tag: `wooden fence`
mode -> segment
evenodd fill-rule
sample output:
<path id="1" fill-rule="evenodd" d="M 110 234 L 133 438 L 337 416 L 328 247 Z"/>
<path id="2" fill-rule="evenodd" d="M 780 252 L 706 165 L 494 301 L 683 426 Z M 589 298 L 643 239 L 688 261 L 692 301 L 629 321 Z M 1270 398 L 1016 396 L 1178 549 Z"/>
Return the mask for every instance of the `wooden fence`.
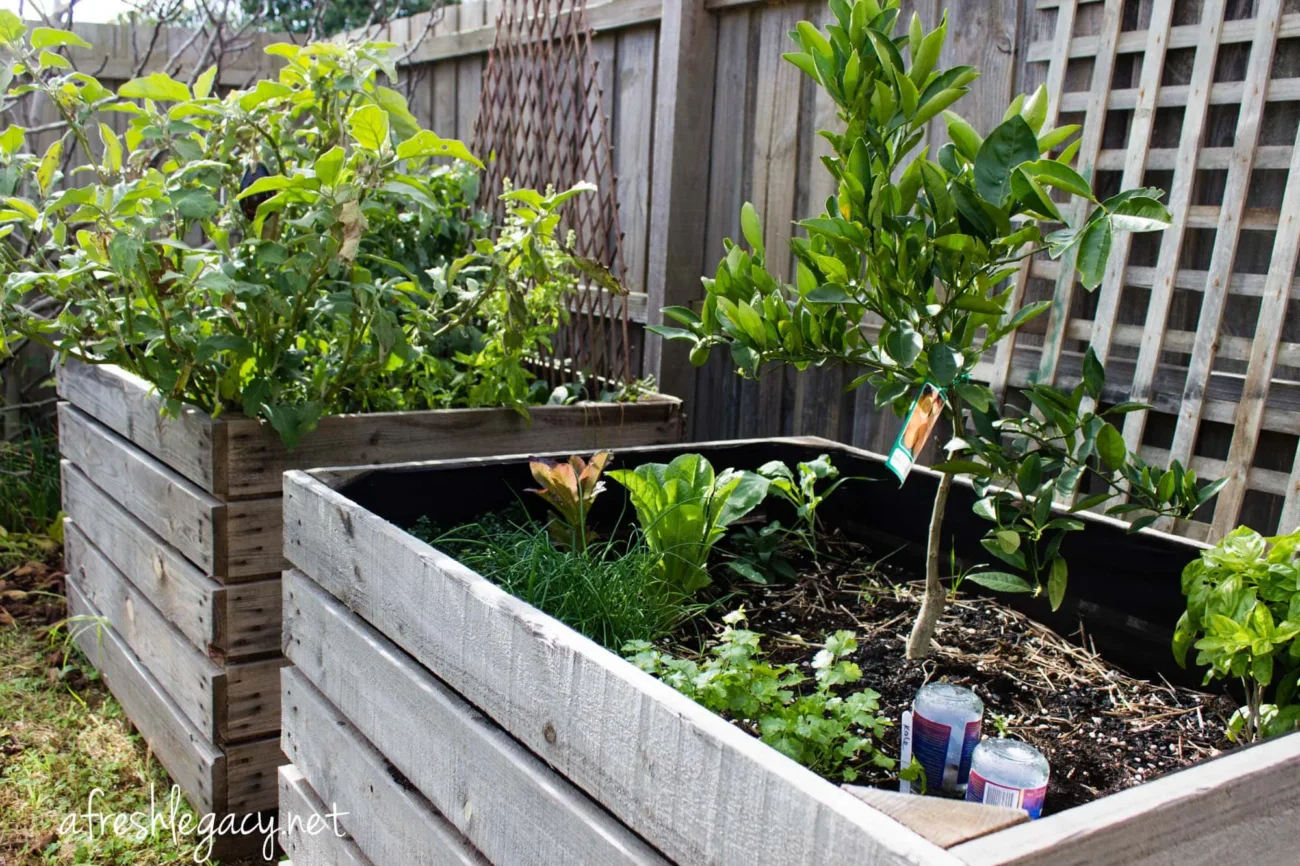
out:
<path id="1" fill-rule="evenodd" d="M 1103 192 L 1146 183 L 1167 189 L 1177 225 L 1163 234 L 1121 238 L 1099 291 L 1079 292 L 1069 270 L 1045 258 L 1028 263 L 1017 282 L 1024 300 L 1052 299 L 1053 308 L 980 363 L 977 374 L 1001 392 L 1034 381 L 1077 382 L 1083 350 L 1091 342 L 1109 367 L 1108 400 L 1144 399 L 1155 409 L 1128 416 L 1124 437 L 1152 462 L 1176 457 L 1205 477 L 1230 476 L 1218 506 L 1176 530 L 1206 539 L 1243 521 L 1268 532 L 1300 523 L 1300 320 L 1288 312 L 1300 236 L 1295 141 L 1300 108 L 1300 0 L 993 0 L 951 4 L 946 64 L 971 63 L 983 73 L 959 110 L 982 132 L 996 125 L 1012 95 L 1048 83 L 1055 120 L 1087 125 L 1078 165 Z M 835 124 L 834 109 L 809 79 L 780 59 L 795 21 L 829 17 L 822 0 L 608 0 L 588 6 L 613 143 L 618 198 L 634 320 L 655 323 L 664 304 L 699 304 L 701 276 L 715 269 L 725 237 L 738 237 L 740 205 L 752 200 L 763 220 L 770 254 L 778 270 L 791 268 L 786 247 L 792 220 L 815 213 L 833 189 L 818 159 L 826 146 L 814 130 Z M 870 388 L 844 393 L 854 370 L 774 371 L 758 382 L 741 381 L 723 356 L 696 371 L 678 345 L 646 339 L 644 369 L 657 375 L 662 389 L 686 400 L 693 439 L 773 435 L 820 435 L 879 450 L 890 446 L 898 420 L 875 410 Z M 450 9 L 403 66 L 417 118 L 440 133 L 470 140 L 500 0 L 472 0 Z M 426 17 L 391 23 L 378 37 L 405 45 L 425 34 Z M 904 0 L 904 16 L 915 10 L 931 26 L 941 15 L 942 0 Z M 232 85 L 265 62 L 251 59 L 222 76 Z M 102 51 L 105 38 L 84 34 L 111 63 L 121 46 Z"/>

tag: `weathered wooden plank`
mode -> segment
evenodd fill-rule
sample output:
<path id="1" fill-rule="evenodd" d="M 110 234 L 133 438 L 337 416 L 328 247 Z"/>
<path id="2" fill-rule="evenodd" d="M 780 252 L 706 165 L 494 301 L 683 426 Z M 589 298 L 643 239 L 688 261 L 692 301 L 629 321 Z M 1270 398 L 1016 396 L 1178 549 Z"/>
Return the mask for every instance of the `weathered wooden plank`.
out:
<path id="1" fill-rule="evenodd" d="M 626 271 L 626 284 L 629 289 L 640 291 L 646 288 L 647 246 L 651 216 L 650 203 L 650 173 L 646 169 L 651 163 L 657 27 L 644 27 L 620 33 L 617 46 L 616 106 L 613 147 L 619 214 L 619 226 L 623 234 L 622 250 Z"/>
<path id="2" fill-rule="evenodd" d="M 1242 396 L 1234 421 L 1234 429 L 1227 459 L 1227 483 L 1216 499 L 1211 539 L 1221 538 L 1235 527 L 1244 500 L 1248 478 L 1262 425 L 1266 399 L 1279 355 L 1279 344 L 1289 302 L 1290 288 L 1300 250 L 1300 148 L 1295 148 L 1282 205 L 1281 225 L 1275 237 L 1264 294 L 1259 310 Z M 1300 519 L 1300 499 L 1295 492 L 1300 481 L 1300 461 L 1295 461 L 1293 467 L 1279 526 L 1285 532 Z"/>
<path id="3" fill-rule="evenodd" d="M 226 783 L 226 756 L 197 730 L 113 631 L 83 620 L 71 624 L 76 643 L 100 672 L 125 713 L 149 744 L 151 750 L 198 812 L 218 811 L 223 808 Z M 72 617 L 100 617 L 99 612 L 92 607 L 78 587 L 75 574 L 70 574 L 67 586 L 69 612 Z"/>
<path id="4" fill-rule="evenodd" d="M 176 419 L 160 418 L 161 401 L 143 381 L 116 367 L 69 366 L 61 374 L 61 384 L 76 407 L 207 492 L 218 494 L 203 501 L 209 510 L 218 508 L 220 498 L 246 499 L 280 494 L 280 474 L 289 469 L 359 462 L 387 463 L 413 459 L 529 451 L 561 441 L 576 450 L 649 444 L 680 439 L 682 428 L 681 402 L 674 398 L 654 394 L 634 404 L 599 403 L 532 407 L 527 418 L 510 409 L 469 409 L 328 416 L 292 453 L 285 449 L 276 431 L 257 421 L 243 418 L 214 421 L 189 410 Z M 236 524 L 243 520 L 252 536 L 235 531 L 230 550 L 234 564 L 230 576 L 260 575 L 280 570 L 278 526 L 271 526 L 258 538 L 255 524 L 279 506 L 268 500 L 259 504 L 231 503 L 227 510 Z M 195 562 L 203 565 L 203 553 L 175 544 Z M 146 520 L 151 529 L 170 540 L 168 534 Z M 92 473 L 92 478 L 103 487 L 104 481 Z M 206 457 L 193 453 L 206 448 Z"/>
<path id="5" fill-rule="evenodd" d="M 942 847 L 947 848 L 1029 821 L 1028 813 L 1021 809 L 998 807 L 938 797 L 917 795 L 844 784 L 845 789 L 865 802 Z"/>
<path id="6" fill-rule="evenodd" d="M 205 655 L 222 643 L 222 635 L 229 623 L 224 621 L 226 589 L 206 575 L 99 489 L 69 460 L 62 462 L 62 484 L 63 510 L 94 545 L 158 608 L 162 615 Z"/>
<path id="7" fill-rule="evenodd" d="M 59 405 L 61 452 L 103 491 L 207 574 L 221 581 L 256 578 L 279 570 L 283 563 L 280 553 L 280 518 L 278 498 L 223 503 L 66 402 Z"/>
<path id="8" fill-rule="evenodd" d="M 656 67 L 653 155 L 651 174 L 649 239 L 645 289 L 649 297 L 647 321 L 651 326 L 663 324 L 662 307 L 688 304 L 700 296 L 699 278 L 703 267 L 703 231 L 708 201 L 699 193 L 708 186 L 709 166 L 699 154 L 707 152 L 714 93 L 713 81 L 716 20 L 698 1 L 668 0 L 660 4 L 662 18 Z M 646 337 L 642 373 L 654 376 L 663 390 L 693 404 L 696 371 L 689 364 L 685 347 L 650 334 Z"/>
<path id="9" fill-rule="evenodd" d="M 1253 161 L 1264 111 L 1264 95 L 1273 63 L 1282 0 L 1261 0 L 1256 12 L 1256 35 L 1246 73 L 1245 92 L 1237 120 L 1233 149 L 1233 162 L 1229 165 L 1209 270 L 1209 279 L 1202 300 L 1194 345 L 1170 451 L 1173 458 L 1185 464 L 1191 456 L 1200 424 L 1200 417 L 1226 304 L 1228 280 L 1233 271 L 1242 224 L 1242 215 L 1250 188 Z"/>
<path id="10" fill-rule="evenodd" d="M 303 574 L 290 569 L 284 577 L 287 653 L 302 674 L 488 859 L 496 863 L 663 863 L 662 858 L 632 833 L 397 648 Z M 417 740 L 409 735 L 416 724 L 436 734 Z"/>
<path id="11" fill-rule="evenodd" d="M 484 864 L 488 863 L 377 750 L 293 667 L 283 670 L 284 750 L 320 798 L 345 813 L 346 826 L 362 852 L 377 864 Z M 419 737 L 418 729 L 408 733 Z"/>
<path id="12" fill-rule="evenodd" d="M 955 847 L 952 851 L 972 866 L 1040 866 L 1091 866 L 1103 863 L 1121 863 L 1142 866 L 1187 863 L 1243 862 L 1283 863 L 1294 853 L 1294 833 L 1300 818 L 1300 734 L 1292 734 L 1240 750 L 1101 799 Z"/>
<path id="13" fill-rule="evenodd" d="M 635 403 L 591 403 L 572 406 L 540 406 L 531 408 L 527 419 L 511 409 L 457 409 L 440 411 L 329 416 L 291 452 L 285 450 L 276 433 L 255 422 L 230 422 L 230 488 L 241 495 L 279 493 L 282 473 L 288 470 L 340 464 L 389 463 L 420 459 L 514 453 L 557 447 L 578 451 L 675 441 L 681 437 L 682 418 L 679 400 L 658 396 Z"/>
<path id="14" fill-rule="evenodd" d="M 84 534 L 153 604 L 204 655 L 230 660 L 280 651 L 280 596 L 279 577 L 225 586 L 208 577 L 111 498 L 104 494 L 71 461 L 63 460 L 63 511 L 75 519 Z"/>
<path id="15" fill-rule="evenodd" d="M 1272 78 L 1263 84 L 1261 96 L 1264 102 L 1293 102 L 1300 98 L 1300 78 Z M 1215 82 L 1209 90 L 1209 102 L 1214 105 L 1235 104 L 1245 101 L 1251 91 L 1246 82 L 1241 81 Z M 1171 85 L 1161 89 L 1156 102 L 1157 107 L 1173 107 L 1184 106 L 1193 95 L 1189 85 Z M 1136 88 L 1110 90 L 1110 108 L 1117 110 L 1134 109 L 1138 101 L 1139 94 Z M 1063 95 L 1062 112 L 1081 112 L 1087 110 L 1089 94 L 1082 92 L 1073 92 Z"/>
<path id="16" fill-rule="evenodd" d="M 220 706 L 225 700 L 225 684 L 222 668 L 192 646 L 106 558 L 86 540 L 73 520 L 66 521 L 65 554 L 69 573 L 75 575 L 79 588 L 91 605 L 106 618 L 123 642 L 197 729 L 214 742 L 220 725 Z"/>
<path id="17" fill-rule="evenodd" d="M 341 816 L 336 814 L 337 810 L 323 803 L 300 772 L 290 763 L 279 768 L 279 844 L 285 855 L 301 864 L 316 866 L 371 866 L 371 862 L 346 832 Z"/>
<path id="18" fill-rule="evenodd" d="M 239 815 L 276 808 L 278 795 L 277 768 L 287 762 L 281 750 L 281 742 L 278 734 L 263 739 L 224 746 L 226 758 L 227 786 L 225 790 L 225 809 L 230 813 Z"/>
<path id="19" fill-rule="evenodd" d="M 791 32 L 806 11 L 806 4 L 797 2 L 763 8 L 759 13 L 758 67 L 754 98 L 753 158 L 751 167 L 752 201 L 760 219 L 764 236 L 766 269 L 778 279 L 789 279 L 792 274 L 792 259 L 789 247 L 797 197 L 796 180 L 798 169 L 798 125 L 801 71 L 782 58 Z M 778 369 L 761 376 L 758 385 L 758 412 L 755 433 L 770 435 L 782 433 L 784 377 Z"/>
<path id="20" fill-rule="evenodd" d="M 232 584 L 224 588 L 225 604 L 221 611 L 220 620 L 224 624 L 221 630 L 217 648 L 228 662 L 259 654 L 280 652 L 281 637 L 281 595 L 280 578 L 276 576 L 261 580 Z"/>
<path id="21" fill-rule="evenodd" d="M 223 717 L 218 732 L 219 742 L 234 742 L 272 735 L 279 731 L 280 719 L 280 692 L 278 687 L 279 671 L 288 663 L 282 656 L 265 660 L 229 664 L 225 666 L 226 698 Z"/>
<path id="22" fill-rule="evenodd" d="M 1294 148 L 1288 145 L 1263 145 L 1257 148 L 1254 169 L 1288 169 Z M 1226 169 L 1230 163 L 1232 147 L 1207 147 L 1200 149 L 1196 156 L 1196 169 Z M 1147 168 L 1153 170 L 1174 170 L 1177 166 L 1178 148 L 1153 148 L 1148 151 Z M 1127 150 L 1107 149 L 1101 152 L 1096 166 L 1100 170 L 1122 170 L 1128 155 Z"/>
<path id="23" fill-rule="evenodd" d="M 89 365 L 70 360 L 57 367 L 58 392 L 60 396 L 117 433 L 127 438 L 205 490 L 219 494 L 224 492 L 221 485 L 224 474 L 219 455 L 224 454 L 223 443 L 224 424 L 213 420 L 197 409 L 185 408 L 174 418 L 161 416 L 162 401 L 147 382 L 113 365 Z"/>
<path id="24" fill-rule="evenodd" d="M 142 522 L 208 574 L 215 574 L 218 542 L 217 514 L 222 505 L 220 501 L 140 451 L 69 404 L 59 405 L 60 451 L 104 492 L 125 507 Z"/>
<path id="25" fill-rule="evenodd" d="M 606 808 L 669 858 L 677 861 L 746 864 L 795 862 L 957 863 L 946 853 L 738 729 L 681 694 L 503 591 L 463 566 L 346 499 L 304 472 L 286 475 L 286 551 L 296 565 Z M 742 791 L 763 791 L 763 796 L 734 796 Z M 301 767 L 324 797 L 311 772 Z"/>
<path id="26" fill-rule="evenodd" d="M 243 580 L 262 579 L 267 575 L 280 571 L 284 566 L 282 555 L 282 519 L 279 495 L 258 499 L 242 500 L 224 504 L 218 513 L 218 527 L 223 530 L 224 548 L 218 550 L 218 554 L 224 553 L 224 560 L 218 556 L 218 580 Z"/>
<path id="27" fill-rule="evenodd" d="M 128 648 L 144 665 L 195 727 L 215 742 L 232 742 L 270 735 L 279 730 L 278 671 L 286 662 L 280 658 L 221 666 L 194 647 L 100 551 L 84 537 L 74 519 L 67 522 L 66 548 L 70 571 L 74 569 L 81 589 L 92 605 L 106 617 Z"/>

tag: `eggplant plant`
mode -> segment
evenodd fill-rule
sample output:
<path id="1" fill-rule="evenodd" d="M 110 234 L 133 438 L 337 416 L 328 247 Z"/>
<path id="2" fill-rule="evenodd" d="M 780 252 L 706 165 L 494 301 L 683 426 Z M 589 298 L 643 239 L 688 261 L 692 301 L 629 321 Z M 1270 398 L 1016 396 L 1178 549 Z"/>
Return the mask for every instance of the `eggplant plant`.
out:
<path id="1" fill-rule="evenodd" d="M 0 88 L 15 96 L 38 91 L 67 127 L 43 154 L 24 153 L 26 130 L 12 125 L 0 134 L 0 257 L 5 271 L 0 308 L 0 356 L 27 341 L 47 346 L 61 359 L 118 364 L 152 383 L 173 412 L 182 404 L 264 419 L 290 448 L 327 413 L 502 405 L 520 410 L 547 397 L 528 368 L 568 312 L 564 296 L 595 263 L 580 261 L 561 245 L 559 207 L 590 184 L 548 195 L 529 190 L 506 191 L 510 217 L 496 238 L 476 237 L 487 220 L 465 216 L 477 194 L 477 160 L 462 143 L 420 128 L 401 94 L 381 83 L 398 75 L 387 44 L 276 44 L 265 49 L 285 62 L 276 77 L 221 96 L 213 66 L 188 85 L 160 72 L 128 81 L 114 91 L 72 66 L 59 51 L 68 46 L 90 47 L 73 32 L 24 25 L 13 13 L 0 9 Z M 35 292 L 56 303 L 57 315 L 45 318 L 28 307 Z M 65 178 L 61 167 L 75 148 L 80 165 Z M 114 116 L 128 119 L 122 136 L 104 120 Z"/>
<path id="2" fill-rule="evenodd" d="M 1012 279 L 1027 257 L 1046 252 L 1074 272 L 1088 291 L 1100 284 L 1116 231 L 1160 231 L 1171 220 L 1156 188 L 1131 189 L 1099 201 L 1087 179 L 1069 165 L 1078 151 L 1077 126 L 1046 127 L 1048 96 L 1044 89 L 1015 98 L 999 125 L 983 137 L 952 109 L 978 75 L 972 67 L 937 68 L 948 19 L 927 33 L 916 15 L 898 36 L 898 0 L 830 0 L 834 21 L 823 30 L 801 21 L 791 35 L 798 50 L 784 57 L 814 79 L 836 104 L 843 131 L 821 130 L 833 152 L 822 159 L 837 187 L 819 215 L 796 224 L 807 235 L 790 241 L 795 263 L 794 285 L 766 267 L 763 230 L 753 205 L 745 204 L 739 219 L 748 250 L 729 241 L 699 312 L 675 306 L 663 311 L 681 327 L 653 326 L 659 337 L 692 342 L 692 363 L 703 365 L 714 348 L 725 348 L 743 376 L 756 376 L 768 361 L 795 365 L 849 364 L 867 371 L 849 386 L 872 385 L 878 407 L 891 406 L 901 417 L 916 409 L 942 413 L 953 429 L 930 520 L 924 601 L 907 647 L 910 659 L 926 656 L 946 597 L 939 573 L 942 518 L 955 474 L 971 475 L 981 498 L 976 511 L 993 522 L 985 546 L 1012 570 L 972 574 L 969 579 L 996 589 L 1037 593 L 1046 588 L 1055 608 L 1064 595 L 1068 568 L 1058 549 L 1065 533 L 1083 528 L 1079 521 L 1053 513 L 1053 498 L 1087 509 L 1126 495 L 1109 513 L 1143 512 L 1135 528 L 1164 515 L 1187 516 L 1216 492 L 1176 463 L 1161 471 L 1128 452 L 1112 420 L 1138 403 L 1099 408 L 1105 373 L 1090 350 L 1084 360 L 1084 379 L 1073 390 L 1037 384 L 1023 392 L 1034 412 L 1000 408 L 991 389 L 970 379 L 979 358 L 1052 305 L 1045 301 L 1018 306 Z M 1090 209 L 1086 218 L 1047 234 L 1046 228 L 1066 220 L 1053 193 L 1080 198 Z M 928 123 L 942 116 L 951 140 L 934 152 L 922 144 Z M 907 444 L 913 456 L 938 418 L 937 413 Z"/>

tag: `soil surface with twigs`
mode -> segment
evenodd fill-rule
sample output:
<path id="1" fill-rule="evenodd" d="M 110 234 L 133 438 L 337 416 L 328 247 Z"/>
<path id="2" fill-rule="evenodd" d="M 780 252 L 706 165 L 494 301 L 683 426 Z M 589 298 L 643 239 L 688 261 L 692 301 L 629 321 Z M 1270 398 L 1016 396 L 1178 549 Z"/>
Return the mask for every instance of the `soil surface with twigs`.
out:
<path id="1" fill-rule="evenodd" d="M 704 615 L 709 623 L 721 629 L 721 616 L 744 603 L 751 629 L 761 633 L 771 661 L 808 666 L 825 637 L 840 629 L 855 631 L 859 646 L 852 658 L 863 670 L 858 686 L 880 692 L 881 715 L 897 722 L 919 688 L 928 682 L 945 681 L 971 687 L 985 703 L 983 736 L 1010 736 L 1034 744 L 1052 765 L 1044 814 L 1080 805 L 1213 756 L 1232 746 L 1223 733 L 1234 708 L 1231 698 L 1131 677 L 1099 656 L 991 598 L 976 596 L 971 584 L 946 606 L 929 659 L 907 661 L 905 643 L 920 605 L 919 575 L 894 566 L 860 545 L 832 538 L 824 541 L 819 564 L 805 554 L 796 558 L 798 580 L 765 586 L 731 584 L 733 595 Z M 710 629 L 697 620 L 680 635 L 679 651 L 699 650 L 699 633 Z M 856 784 L 896 785 L 896 777 L 867 766 Z M 898 756 L 899 736 L 895 725 L 881 743 L 887 754 Z"/>

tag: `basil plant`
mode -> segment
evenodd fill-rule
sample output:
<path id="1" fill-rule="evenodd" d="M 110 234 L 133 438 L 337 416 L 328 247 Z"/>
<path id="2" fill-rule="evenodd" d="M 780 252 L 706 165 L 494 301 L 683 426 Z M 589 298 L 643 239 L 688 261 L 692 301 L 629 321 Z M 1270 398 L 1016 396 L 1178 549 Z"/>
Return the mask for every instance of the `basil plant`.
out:
<path id="1" fill-rule="evenodd" d="M 755 208 L 746 203 L 740 219 L 748 250 L 730 242 L 698 312 L 675 306 L 663 311 L 681 327 L 655 327 L 661 337 L 692 342 L 691 361 L 703 365 L 713 348 L 725 348 L 743 375 L 756 376 L 767 361 L 806 366 L 845 362 L 867 371 L 849 387 L 871 384 L 878 404 L 904 415 L 928 384 L 940 389 L 953 431 L 930 526 L 925 602 L 909 643 L 908 657 L 926 656 L 946 596 L 938 574 L 943 511 L 954 474 L 971 474 L 982 494 L 980 512 L 995 522 L 986 540 L 1011 570 L 971 575 L 971 579 L 996 588 L 1038 593 L 1049 582 L 1054 607 L 1064 592 L 1066 567 L 1059 555 L 1060 535 L 1083 525 L 1050 513 L 1053 496 L 1069 500 L 1096 476 L 1101 487 L 1155 515 L 1187 515 L 1206 498 L 1193 473 L 1176 466 L 1162 473 L 1127 452 L 1111 420 L 1133 404 L 1094 412 L 1104 376 L 1091 355 L 1084 382 L 1073 390 L 1037 385 L 1025 395 L 1030 404 L 1047 410 L 1034 416 L 1009 407 L 1003 415 L 990 389 L 970 380 L 979 358 L 1051 305 L 1047 301 L 1017 307 L 1012 277 L 1027 257 L 1046 252 L 1074 270 L 1088 290 L 1099 285 L 1115 232 L 1160 230 L 1170 219 L 1157 189 L 1138 188 L 1098 201 L 1088 181 L 1069 165 L 1079 148 L 1078 126 L 1046 127 L 1048 96 L 1045 89 L 1014 99 L 1001 123 L 984 137 L 952 110 L 978 75 L 972 67 L 937 68 L 948 20 L 927 33 L 916 15 L 900 35 L 898 0 L 830 0 L 835 20 L 822 31 L 805 21 L 790 34 L 799 50 L 784 57 L 818 82 L 836 104 L 843 131 L 821 130 L 833 152 L 822 159 L 837 187 L 818 216 L 795 223 L 806 236 L 793 239 L 794 285 L 766 267 L 763 234 Z M 1048 233 L 1065 215 L 1054 194 L 1083 200 L 1090 210 L 1083 221 Z M 928 123 L 942 119 L 951 140 L 934 152 L 922 145 Z"/>

